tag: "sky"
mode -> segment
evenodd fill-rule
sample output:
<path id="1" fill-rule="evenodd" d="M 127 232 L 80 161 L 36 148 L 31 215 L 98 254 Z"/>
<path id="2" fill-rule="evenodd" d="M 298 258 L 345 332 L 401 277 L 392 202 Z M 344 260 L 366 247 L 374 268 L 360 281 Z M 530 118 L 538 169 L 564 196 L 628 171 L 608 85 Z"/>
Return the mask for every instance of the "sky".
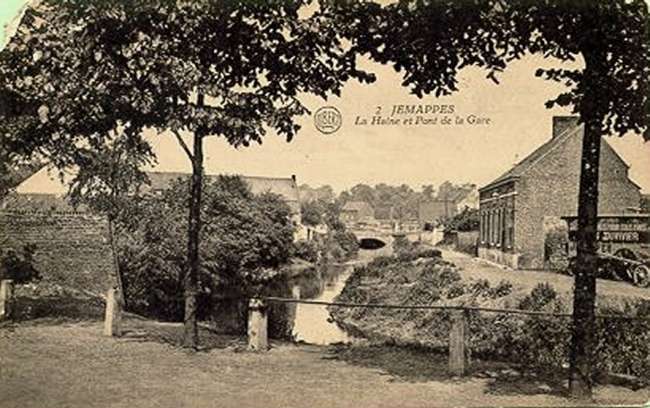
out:
<path id="1" fill-rule="evenodd" d="M 18 12 L 25 2 L 25 0 L 0 0 L 0 25 L 3 29 L 0 32 L 0 45 L 4 45 L 5 39 L 5 33 L 4 26 L 9 22 L 16 16 Z"/>
<path id="2" fill-rule="evenodd" d="M 459 76 L 459 91 L 451 96 L 438 98 L 431 96 L 420 99 L 410 94 L 408 89 L 401 86 L 401 76 L 391 68 L 362 60 L 361 66 L 375 73 L 378 79 L 373 85 L 362 84 L 352 81 L 346 84 L 341 96 L 324 101 L 308 95 L 301 99 L 312 112 L 323 106 L 334 106 L 341 112 L 342 126 L 334 133 L 326 135 L 318 131 L 311 116 L 303 116 L 298 121 L 302 128 L 290 144 L 270 131 L 263 144 L 235 150 L 219 137 L 208 138 L 205 143 L 205 173 L 223 173 L 283 177 L 295 174 L 299 182 L 315 186 L 329 184 L 338 191 L 363 183 L 409 184 L 416 189 L 425 184 L 439 185 L 446 180 L 461 183 L 470 182 L 480 186 L 488 183 L 550 138 L 553 115 L 567 115 L 567 111 L 545 109 L 544 102 L 562 92 L 564 86 L 534 77 L 535 68 L 557 66 L 557 62 L 536 56 L 531 56 L 511 64 L 500 76 L 498 85 L 485 78 L 485 72 L 472 68 L 465 69 Z M 490 120 L 489 124 L 413 125 L 356 125 L 357 116 L 371 118 L 379 107 L 386 117 L 395 105 L 454 105 L 454 114 L 448 115 L 454 123 L 457 116 L 466 121 L 470 115 Z M 630 176 L 646 192 L 650 192 L 650 143 L 644 143 L 640 135 L 629 134 L 624 137 L 607 137 L 608 141 L 630 166 Z M 173 136 L 149 131 L 147 135 L 158 157 L 157 171 L 190 171 L 190 164 Z M 0 25 L 4 25 L 19 9 L 22 0 L 0 0 Z"/>

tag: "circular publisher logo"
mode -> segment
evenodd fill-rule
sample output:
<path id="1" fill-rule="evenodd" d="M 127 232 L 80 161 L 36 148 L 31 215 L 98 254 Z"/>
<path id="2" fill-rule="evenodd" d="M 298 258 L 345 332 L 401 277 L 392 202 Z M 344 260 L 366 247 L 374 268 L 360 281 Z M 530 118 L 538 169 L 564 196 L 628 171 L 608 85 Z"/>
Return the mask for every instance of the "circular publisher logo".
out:
<path id="1" fill-rule="evenodd" d="M 339 130 L 342 124 L 342 116 L 339 110 L 332 106 L 325 106 L 320 108 L 315 112 L 314 117 L 315 126 L 317 130 L 324 134 L 331 134 Z"/>

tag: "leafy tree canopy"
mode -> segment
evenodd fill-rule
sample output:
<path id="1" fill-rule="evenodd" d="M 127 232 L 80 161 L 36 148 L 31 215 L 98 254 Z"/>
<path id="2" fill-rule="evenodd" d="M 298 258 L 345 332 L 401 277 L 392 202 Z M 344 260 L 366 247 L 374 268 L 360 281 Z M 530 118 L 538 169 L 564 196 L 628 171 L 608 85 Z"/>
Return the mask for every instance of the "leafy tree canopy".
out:
<path id="1" fill-rule="evenodd" d="M 0 87 L 11 97 L 10 103 L 20 103 L 29 107 L 18 114 L 5 115 L 1 130 L 11 151 L 25 155 L 39 154 L 59 167 L 84 166 L 94 153 L 114 141 L 119 133 L 131 139 L 142 138 L 142 129 L 200 132 L 204 135 L 220 135 L 235 147 L 261 141 L 269 128 L 291 140 L 298 129 L 292 118 L 309 112 L 299 99 L 300 94 L 309 93 L 324 97 L 339 93 L 343 82 L 350 78 L 372 82 L 373 76 L 357 69 L 353 51 L 343 45 L 334 24 L 336 18 L 325 9 L 307 18 L 299 18 L 298 9 L 308 2 L 298 1 L 251 2 L 247 1 L 195 1 L 189 2 L 153 1 L 108 1 L 50 0 L 26 12 L 19 32 L 0 55 Z M 143 157 L 151 158 L 151 151 L 136 141 L 128 141 Z"/>
<path id="2" fill-rule="evenodd" d="M 205 198 L 202 204 L 202 216 L 203 224 L 200 248 L 201 257 L 200 282 L 202 298 L 242 295 L 255 295 L 262 285 L 277 277 L 279 267 L 287 263 L 292 248 L 294 227 L 291 221 L 291 211 L 280 196 L 269 193 L 253 195 L 244 181 L 237 177 L 220 176 L 217 180 L 204 186 Z M 187 210 L 189 203 L 189 189 L 185 180 L 180 179 L 159 195 L 146 195 L 137 200 L 133 199 L 116 220 L 116 233 L 120 265 L 124 278 L 129 304 L 136 308 L 146 308 L 148 304 L 158 304 L 164 309 L 171 308 L 167 317 L 179 318 L 182 314 L 180 295 L 187 257 L 185 247 L 179 244 L 187 235 Z"/>
<path id="3" fill-rule="evenodd" d="M 506 68 L 508 63 L 532 52 L 566 61 L 572 61 L 582 56 L 588 69 L 538 69 L 535 75 L 564 84 L 569 88 L 546 105 L 572 106 L 585 122 L 596 117 L 602 132 L 622 135 L 628 132 L 643 133 L 645 140 L 650 139 L 650 113 L 648 85 L 650 81 L 650 21 L 645 0 L 609 0 L 596 2 L 588 0 L 481 0 L 465 1 L 443 0 L 400 0 L 385 7 L 372 2 L 342 2 L 338 5 L 349 16 L 348 33 L 359 52 L 366 53 L 378 62 L 392 64 L 397 71 L 403 73 L 403 85 L 410 87 L 414 94 L 421 97 L 426 94 L 445 95 L 457 90 L 457 73 L 466 66 L 484 67 L 489 78 L 498 82 L 498 73 Z"/>

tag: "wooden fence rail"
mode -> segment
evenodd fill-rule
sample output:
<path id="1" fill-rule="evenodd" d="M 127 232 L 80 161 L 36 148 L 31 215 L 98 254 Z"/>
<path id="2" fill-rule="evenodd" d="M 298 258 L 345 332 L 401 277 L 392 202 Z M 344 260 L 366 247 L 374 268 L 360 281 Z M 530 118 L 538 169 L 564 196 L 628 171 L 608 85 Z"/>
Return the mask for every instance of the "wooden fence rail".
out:
<path id="1" fill-rule="evenodd" d="M 491 313 L 496 313 L 563 318 L 570 318 L 572 314 L 514 309 L 484 308 L 458 305 L 414 305 L 392 304 L 365 304 L 342 302 L 329 302 L 292 298 L 272 297 L 252 298 L 249 304 L 248 342 L 250 350 L 263 351 L 268 349 L 266 306 L 270 303 L 296 303 L 339 307 L 360 308 L 358 307 L 368 308 L 434 310 L 448 310 L 451 314 L 451 326 L 448 343 L 449 347 L 449 356 L 448 365 L 450 374 L 457 376 L 463 376 L 467 374 L 470 362 L 469 333 L 469 320 L 471 311 Z M 597 318 L 634 320 L 643 321 L 650 321 L 650 317 L 645 317 L 622 315 L 613 315 L 596 315 Z"/>

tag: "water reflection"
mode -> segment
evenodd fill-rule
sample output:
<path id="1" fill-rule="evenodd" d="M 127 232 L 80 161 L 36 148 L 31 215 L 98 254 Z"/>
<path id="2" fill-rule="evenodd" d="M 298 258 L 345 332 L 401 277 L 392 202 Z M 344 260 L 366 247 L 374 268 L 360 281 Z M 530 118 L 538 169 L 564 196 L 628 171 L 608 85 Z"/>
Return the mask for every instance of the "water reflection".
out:
<path id="1" fill-rule="evenodd" d="M 390 253 L 390 248 L 383 248 L 379 250 L 361 250 L 356 260 L 345 264 L 331 265 L 318 272 L 307 281 L 298 282 L 293 288 L 294 298 L 304 298 L 327 302 L 332 302 L 343 289 L 347 279 L 353 271 L 355 266 L 366 263 L 376 256 Z M 296 304 L 293 333 L 296 340 L 312 344 L 326 345 L 341 342 L 351 342 L 356 340 L 340 328 L 335 322 L 331 321 L 327 306 L 321 305 Z M 315 294 L 313 290 L 314 285 L 318 286 Z"/>
<path id="2" fill-rule="evenodd" d="M 349 342 L 353 339 L 348 335 L 333 322 L 329 320 L 330 316 L 326 306 L 320 305 L 298 304 L 295 311 L 294 334 L 296 340 L 314 344 L 326 345 L 341 342 Z M 339 269 L 325 279 L 322 292 L 314 300 L 327 302 L 331 302 L 342 290 L 348 277 L 352 273 L 353 267 L 347 265 L 343 267 L 334 265 L 329 268 Z M 295 292 L 299 292 L 299 289 L 294 289 Z M 300 288 L 297 284 L 295 288 Z"/>

